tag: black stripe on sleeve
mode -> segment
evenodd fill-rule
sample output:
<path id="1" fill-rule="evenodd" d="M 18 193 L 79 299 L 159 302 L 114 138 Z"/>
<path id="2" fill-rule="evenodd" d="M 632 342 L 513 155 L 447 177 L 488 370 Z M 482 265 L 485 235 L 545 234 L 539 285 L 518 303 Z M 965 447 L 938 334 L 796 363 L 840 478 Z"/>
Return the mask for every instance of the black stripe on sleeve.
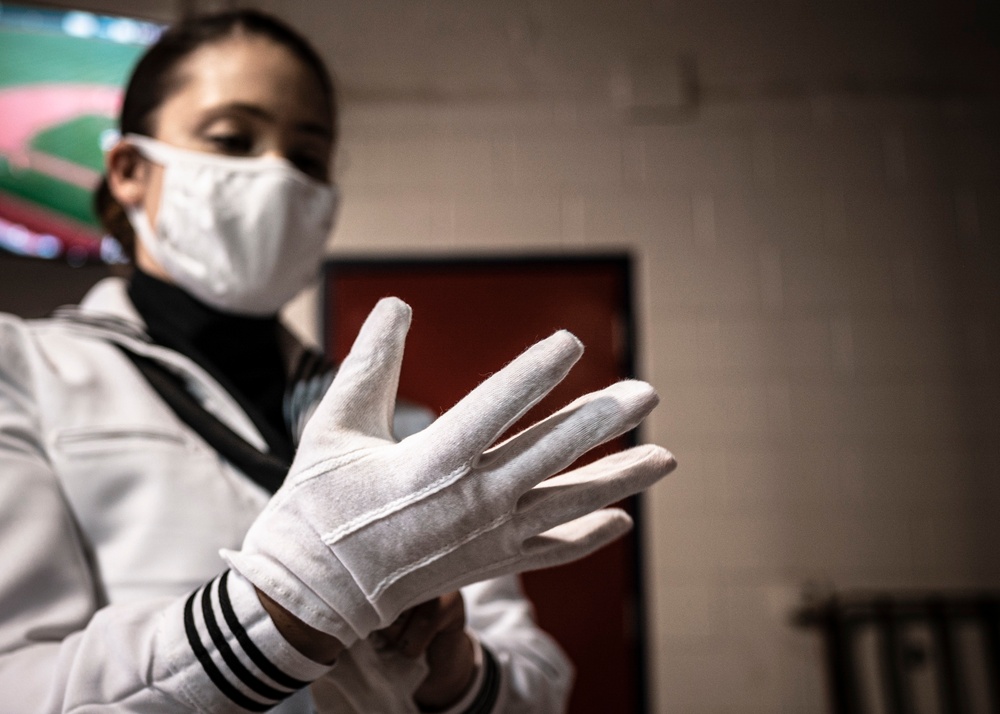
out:
<path id="1" fill-rule="evenodd" d="M 227 570 L 221 577 L 218 588 L 220 607 L 226 622 L 249 658 L 265 675 L 275 682 L 284 687 L 297 690 L 308 686 L 310 682 L 302 681 L 292 677 L 281 670 L 264 655 L 254 643 L 237 617 L 228 594 L 228 578 L 230 571 Z"/>
<path id="2" fill-rule="evenodd" d="M 237 705 L 247 710 L 255 712 L 263 712 L 273 707 L 273 704 L 264 704 L 249 698 L 233 686 L 218 669 L 201 641 L 195 624 L 194 613 L 194 600 L 199 591 L 194 591 L 185 603 L 184 616 L 184 625 L 188 641 L 196 657 L 209 678 L 221 692 Z"/>
<path id="3" fill-rule="evenodd" d="M 479 692 L 476 697 L 463 714 L 488 714 L 492 712 L 498 700 L 500 692 L 501 676 L 499 667 L 494 656 L 485 645 L 481 645 L 483 654 L 484 677 Z"/>
<path id="4" fill-rule="evenodd" d="M 271 699 L 276 702 L 288 697 L 292 693 L 275 689 L 257 678 L 238 658 L 230 646 L 217 622 L 211 602 L 209 585 L 201 597 L 202 611 L 208 632 L 230 670 L 250 689 L 258 694 Z M 220 589 L 223 584 L 220 579 Z"/>

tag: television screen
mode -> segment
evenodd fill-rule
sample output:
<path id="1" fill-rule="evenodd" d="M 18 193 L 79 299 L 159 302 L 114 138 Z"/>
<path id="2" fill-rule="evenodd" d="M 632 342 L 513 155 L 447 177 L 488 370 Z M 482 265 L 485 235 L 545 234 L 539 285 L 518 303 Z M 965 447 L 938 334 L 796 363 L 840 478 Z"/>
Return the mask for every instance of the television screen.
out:
<path id="1" fill-rule="evenodd" d="M 65 259 L 72 263 L 121 261 L 120 247 L 102 232 L 92 208 L 92 194 L 102 173 L 103 147 L 116 139 L 116 120 L 125 82 L 144 48 L 158 37 L 163 26 L 130 18 L 0 3 L 0 249 L 24 255 Z"/>

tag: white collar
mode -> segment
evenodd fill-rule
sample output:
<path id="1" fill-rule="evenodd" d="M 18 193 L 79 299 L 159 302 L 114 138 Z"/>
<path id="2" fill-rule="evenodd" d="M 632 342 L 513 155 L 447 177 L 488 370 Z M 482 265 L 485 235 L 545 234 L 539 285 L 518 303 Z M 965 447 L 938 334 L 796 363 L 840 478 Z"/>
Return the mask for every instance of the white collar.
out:
<path id="1" fill-rule="evenodd" d="M 80 302 L 79 307 L 81 311 L 89 314 L 109 316 L 126 321 L 144 332 L 146 326 L 144 321 L 128 296 L 128 282 L 122 277 L 108 277 L 95 284 Z"/>

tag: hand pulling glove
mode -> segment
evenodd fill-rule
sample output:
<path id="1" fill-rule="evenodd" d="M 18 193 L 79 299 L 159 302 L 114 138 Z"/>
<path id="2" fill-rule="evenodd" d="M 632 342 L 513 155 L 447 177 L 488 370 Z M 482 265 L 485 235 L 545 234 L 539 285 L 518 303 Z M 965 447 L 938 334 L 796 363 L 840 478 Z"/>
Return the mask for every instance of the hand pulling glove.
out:
<path id="1" fill-rule="evenodd" d="M 286 481 L 252 525 L 239 552 L 222 551 L 228 564 L 303 622 L 338 638 L 346 646 L 391 623 L 406 608 L 471 583 L 497 576 L 556 565 L 582 557 L 629 530 L 632 521 L 623 511 L 603 507 L 650 486 L 674 467 L 673 456 L 658 446 L 635 447 L 545 481 L 591 448 L 635 427 L 658 402 L 651 387 L 641 381 L 624 381 L 578 399 L 560 411 L 498 445 L 492 445 L 503 432 L 563 379 L 584 350 L 578 340 L 565 330 L 537 343 L 487 380 L 425 430 L 396 443 L 391 436 L 391 421 L 411 309 L 395 297 L 380 301 L 366 321 L 330 387 L 306 427 Z"/>

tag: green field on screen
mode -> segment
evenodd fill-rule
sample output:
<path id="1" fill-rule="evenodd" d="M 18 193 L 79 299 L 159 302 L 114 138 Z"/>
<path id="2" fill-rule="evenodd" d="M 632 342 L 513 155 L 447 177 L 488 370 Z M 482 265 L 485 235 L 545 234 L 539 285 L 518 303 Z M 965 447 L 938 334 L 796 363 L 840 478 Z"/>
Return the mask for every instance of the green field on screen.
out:
<path id="1" fill-rule="evenodd" d="M 85 113 L 58 123 L 39 127 L 24 149 L 57 159 L 57 167 L 69 168 L 73 178 L 68 178 L 65 172 L 25 166 L 0 153 L 0 191 L 91 226 L 98 226 L 91 207 L 91 191 L 85 179 L 100 173 L 103 162 L 100 141 L 101 132 L 116 126 L 113 117 Z M 35 33 L 22 30 L 0 29 L 0 93 L 28 88 L 61 85 L 65 87 L 98 86 L 121 87 L 144 48 L 140 46 L 51 34 Z M 73 167 L 81 167 L 84 171 L 72 171 Z M 28 106 L 22 111 L 29 112 L 33 108 Z"/>
<path id="2" fill-rule="evenodd" d="M 145 48 L 140 46 L 59 35 L 30 33 L 25 31 L 0 29 L 0 88 L 16 85 L 57 82 L 85 83 L 123 86 L 134 64 Z"/>

